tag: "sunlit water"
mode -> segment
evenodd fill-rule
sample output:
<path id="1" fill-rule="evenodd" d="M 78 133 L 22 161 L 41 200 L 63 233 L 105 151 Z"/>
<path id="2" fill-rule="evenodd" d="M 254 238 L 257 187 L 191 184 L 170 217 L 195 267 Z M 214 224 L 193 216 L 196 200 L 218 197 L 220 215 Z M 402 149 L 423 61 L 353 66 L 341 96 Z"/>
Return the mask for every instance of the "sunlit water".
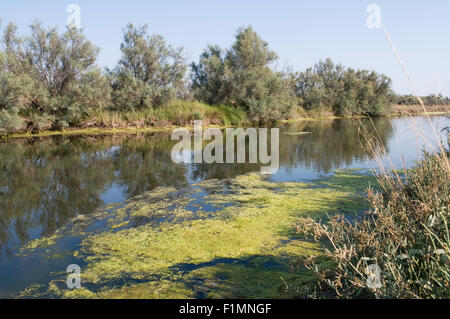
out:
<path id="1" fill-rule="evenodd" d="M 160 186 L 184 187 L 204 179 L 223 179 L 253 171 L 258 171 L 260 166 L 256 164 L 173 164 L 170 152 L 173 145 L 169 132 L 126 136 L 95 136 L 10 140 L 0 144 L 0 297 L 7 297 L 37 282 L 45 282 L 52 271 L 64 272 L 70 258 L 49 258 L 44 254 L 34 254 L 24 257 L 17 256 L 18 249 L 32 239 L 48 236 L 79 214 L 90 214 L 103 205 L 120 202 Z M 350 120 L 331 120 L 302 122 L 281 127 L 280 142 L 280 170 L 269 178 L 273 181 L 309 181 L 332 174 L 334 169 L 345 168 L 369 169 L 378 167 L 375 160 L 367 157 L 366 146 L 356 123 Z M 373 120 L 373 125 L 367 120 L 362 120 L 362 124 L 369 131 L 378 135 L 388 152 L 389 160 L 385 159 L 386 164 L 398 168 L 411 166 L 425 146 L 436 145 L 433 132 L 426 117 L 403 118 L 392 119 L 382 118 Z M 450 125 L 449 117 L 439 116 L 431 119 L 442 140 L 447 141 L 442 129 Z M 289 136 L 282 132 L 311 132 L 307 135 Z M 429 136 L 431 143 L 418 137 L 418 133 Z M 76 249 L 77 241 L 63 243 Z"/>

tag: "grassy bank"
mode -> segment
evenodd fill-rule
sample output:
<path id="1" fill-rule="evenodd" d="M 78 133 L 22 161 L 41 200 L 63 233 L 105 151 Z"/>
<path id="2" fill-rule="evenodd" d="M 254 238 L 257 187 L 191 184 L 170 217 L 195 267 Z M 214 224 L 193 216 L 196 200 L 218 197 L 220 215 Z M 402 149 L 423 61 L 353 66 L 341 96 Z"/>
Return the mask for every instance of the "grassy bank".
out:
<path id="1" fill-rule="evenodd" d="M 223 125 L 237 125 L 245 123 L 249 121 L 245 112 L 239 108 L 223 106 L 214 106 L 195 101 L 172 100 L 167 106 L 156 108 L 150 108 L 139 111 L 120 112 L 104 111 L 94 112 L 89 120 L 84 122 L 83 126 L 105 127 L 114 128 L 139 127 L 146 127 L 150 126 L 163 127 L 171 125 L 183 126 L 192 124 L 194 120 L 203 120 L 206 125 L 210 124 Z"/>
<path id="2" fill-rule="evenodd" d="M 103 110 L 94 112 L 89 118 L 78 125 L 63 130 L 21 131 L 11 132 L 2 134 L 4 138 L 43 137 L 61 135 L 91 135 L 114 134 L 131 134 L 171 130 L 177 127 L 193 126 L 194 120 L 202 120 L 204 127 L 213 126 L 218 127 L 246 125 L 252 124 L 246 113 L 241 109 L 230 106 L 214 106 L 195 101 L 172 100 L 167 107 L 154 109 L 152 108 L 139 111 L 120 112 Z M 362 115 L 346 116 L 337 116 L 328 110 L 306 112 L 300 106 L 290 119 L 279 121 L 285 123 L 309 120 L 323 120 L 353 118 L 366 118 Z M 424 114 L 422 106 L 411 106 L 395 105 L 386 116 L 409 116 L 414 115 L 418 116 Z M 450 109 L 445 106 L 426 106 L 429 115 L 444 115 L 450 113 Z"/>
<path id="3" fill-rule="evenodd" d="M 231 126 L 248 124 L 249 120 L 246 113 L 242 110 L 235 107 L 221 106 L 214 106 L 195 101 L 172 100 L 167 106 L 160 108 L 150 108 L 139 111 L 131 111 L 125 112 L 102 110 L 93 112 L 89 118 L 78 125 L 70 127 L 64 130 L 20 131 L 6 133 L 2 136 L 9 138 L 28 137 L 40 137 L 60 135 L 80 135 L 87 134 L 91 135 L 108 134 L 129 134 L 169 130 L 178 127 L 192 126 L 195 120 L 202 120 L 204 126 Z"/>

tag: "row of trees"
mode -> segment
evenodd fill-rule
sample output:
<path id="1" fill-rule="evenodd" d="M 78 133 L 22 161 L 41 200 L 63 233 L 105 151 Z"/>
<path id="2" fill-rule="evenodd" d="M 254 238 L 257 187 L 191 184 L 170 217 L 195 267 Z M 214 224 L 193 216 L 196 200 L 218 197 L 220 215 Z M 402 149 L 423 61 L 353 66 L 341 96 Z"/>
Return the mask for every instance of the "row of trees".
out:
<path id="1" fill-rule="evenodd" d="M 301 73 L 274 70 L 273 66 L 278 57 L 251 27 L 238 29 L 235 42 L 228 50 L 212 44 L 202 53 L 198 63 L 192 63 L 189 78 L 187 74 L 188 68 L 181 48 L 174 48 L 159 35 L 149 35 L 146 26 L 136 27 L 130 24 L 125 27 L 121 50 L 122 56 L 115 69 L 102 71 L 95 65 L 99 50 L 76 29 L 68 29 L 61 34 L 54 28 L 46 29 L 39 23 L 33 23 L 30 36 L 19 38 L 15 24 L 9 24 L 4 30 L 0 40 L 0 130 L 8 130 L 28 128 L 58 128 L 79 124 L 95 110 L 104 109 L 124 112 L 149 108 L 165 107 L 171 99 L 195 99 L 212 104 L 220 104 L 244 109 L 253 121 L 266 121 L 288 117 L 299 107 L 309 110 L 330 110 L 339 115 L 356 114 L 378 115 L 383 113 L 392 101 L 391 81 L 385 76 L 374 72 L 346 69 L 327 60 Z"/>
<path id="2" fill-rule="evenodd" d="M 432 95 L 420 97 L 425 105 L 430 106 L 446 106 L 450 105 L 450 99 L 449 97 L 445 97 L 441 94 L 437 95 Z M 395 99 L 395 103 L 399 105 L 416 105 L 420 104 L 420 103 L 417 98 L 413 95 L 398 95 Z"/>
<path id="3" fill-rule="evenodd" d="M 26 127 L 49 128 L 58 128 L 78 124 L 89 116 L 93 110 L 106 109 L 128 111 L 140 108 L 162 106 L 177 95 L 183 89 L 187 66 L 181 54 L 181 49 L 174 49 L 159 35 L 147 36 L 145 27 L 137 28 L 130 24 L 126 27 L 123 41 L 121 45 L 122 57 L 114 70 L 101 71 L 95 64 L 99 50 L 76 29 L 68 29 L 61 35 L 55 28 L 46 29 L 39 23 L 33 23 L 31 27 L 31 36 L 22 38 L 17 35 L 17 27 L 10 23 L 3 32 L 0 42 L 0 129 L 8 130 Z"/>

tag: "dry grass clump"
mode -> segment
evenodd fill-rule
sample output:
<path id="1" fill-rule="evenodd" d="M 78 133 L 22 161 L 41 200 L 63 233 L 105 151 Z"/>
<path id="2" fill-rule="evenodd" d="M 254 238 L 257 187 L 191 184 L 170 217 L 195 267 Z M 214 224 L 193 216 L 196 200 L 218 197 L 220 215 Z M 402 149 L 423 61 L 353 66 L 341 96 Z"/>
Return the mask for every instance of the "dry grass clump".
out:
<path id="1" fill-rule="evenodd" d="M 317 222 L 310 218 L 301 219 L 296 229 L 302 233 L 327 242 L 325 253 L 328 262 L 332 261 L 332 266 L 323 267 L 323 259 L 309 259 L 302 263 L 315 273 L 317 280 L 313 285 L 290 287 L 290 291 L 304 297 L 325 298 L 329 297 L 346 298 L 450 298 L 450 241 L 448 223 L 450 208 L 450 172 L 448 168 L 448 154 L 425 154 L 423 159 L 411 169 L 399 174 L 378 174 L 381 191 L 368 190 L 367 195 L 372 208 L 357 219 L 350 219 L 346 216 L 338 215 L 329 218 L 324 222 Z M 380 269 L 379 280 L 369 273 L 374 269 Z"/>

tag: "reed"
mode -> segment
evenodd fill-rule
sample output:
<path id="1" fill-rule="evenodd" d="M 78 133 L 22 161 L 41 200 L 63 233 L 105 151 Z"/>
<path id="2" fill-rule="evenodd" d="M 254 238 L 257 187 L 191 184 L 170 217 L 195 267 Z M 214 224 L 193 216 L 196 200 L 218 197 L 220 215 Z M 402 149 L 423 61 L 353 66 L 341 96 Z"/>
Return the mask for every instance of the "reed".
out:
<path id="1" fill-rule="evenodd" d="M 418 139 L 422 139 L 430 150 L 422 152 L 413 168 L 395 169 L 377 133 L 369 134 L 360 123 L 354 122 L 360 128 L 361 140 L 365 150 L 375 159 L 376 166 L 371 170 L 378 182 L 377 188 L 367 189 L 367 198 L 371 208 L 366 212 L 350 217 L 346 215 L 338 214 L 319 221 L 308 218 L 301 218 L 296 226 L 298 233 L 323 241 L 325 257 L 300 259 L 300 265 L 304 266 L 314 274 L 314 281 L 308 283 L 288 285 L 287 291 L 301 297 L 324 298 L 450 298 L 450 240 L 448 222 L 450 211 L 450 186 L 449 137 L 447 133 L 447 149 L 440 138 L 438 130 L 432 123 L 429 110 L 418 95 L 413 81 L 398 53 L 386 28 L 382 27 L 397 60 L 413 88 L 420 107 L 404 109 L 404 113 L 416 113 L 420 111 L 426 116 L 432 128 L 432 135 L 428 136 L 418 126 L 413 118 L 411 127 L 416 133 Z M 442 109 L 448 111 L 448 106 L 443 104 Z M 450 129 L 446 128 L 448 134 Z"/>

